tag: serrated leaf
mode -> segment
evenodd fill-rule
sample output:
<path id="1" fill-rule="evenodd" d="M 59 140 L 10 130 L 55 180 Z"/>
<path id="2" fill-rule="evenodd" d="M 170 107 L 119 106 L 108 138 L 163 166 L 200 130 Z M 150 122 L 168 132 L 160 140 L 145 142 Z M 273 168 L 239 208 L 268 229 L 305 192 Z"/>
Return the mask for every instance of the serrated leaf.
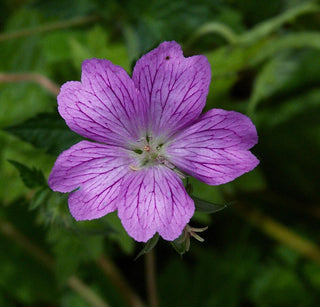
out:
<path id="1" fill-rule="evenodd" d="M 156 245 L 158 242 L 159 238 L 159 234 L 157 232 L 145 245 L 143 249 L 139 252 L 135 259 L 136 260 L 143 255 L 150 252 Z"/>
<path id="2" fill-rule="evenodd" d="M 13 160 L 7 160 L 18 170 L 22 180 L 27 187 L 29 188 L 33 188 L 46 186 L 46 181 L 42 171 L 35 168 L 30 168 L 24 165 L 23 164 Z"/>
<path id="3" fill-rule="evenodd" d="M 196 209 L 196 211 L 202 212 L 205 213 L 214 213 L 220 211 L 224 209 L 229 205 L 227 204 L 219 204 L 203 200 L 194 196 L 191 196 L 194 201 Z"/>
<path id="4" fill-rule="evenodd" d="M 16 136 L 25 141 L 30 143 L 36 147 L 45 149 L 48 154 L 57 155 L 74 144 L 80 141 L 82 138 L 67 127 L 64 121 L 58 114 L 52 113 L 41 113 L 35 117 L 27 120 L 20 124 L 13 126 L 5 128 L 5 132 L 6 131 Z"/>

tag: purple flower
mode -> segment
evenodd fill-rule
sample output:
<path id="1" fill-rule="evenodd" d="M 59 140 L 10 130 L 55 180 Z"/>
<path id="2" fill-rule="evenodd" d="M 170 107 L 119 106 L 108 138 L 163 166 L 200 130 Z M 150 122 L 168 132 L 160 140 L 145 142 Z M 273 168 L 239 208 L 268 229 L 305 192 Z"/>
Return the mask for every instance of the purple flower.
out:
<path id="1" fill-rule="evenodd" d="M 83 61 L 81 82 L 73 81 L 64 84 L 58 96 L 58 110 L 70 128 L 81 135 L 96 142 L 82 141 L 62 153 L 56 161 L 49 179 L 49 185 L 54 191 L 65 192 L 72 192 L 69 196 L 69 210 L 76 220 L 88 220 L 98 218 L 116 210 L 127 233 L 136 240 L 145 242 L 157 232 L 165 239 L 170 241 L 175 239 L 180 235 L 194 213 L 195 208 L 194 203 L 183 186 L 181 175 L 186 173 L 210 185 L 219 185 L 230 181 L 256 167 L 259 162 L 249 149 L 257 143 L 257 131 L 249 118 L 237 112 L 213 109 L 202 115 L 211 77 L 210 66 L 205 56 L 184 57 L 180 47 L 176 42 L 164 42 L 137 61 L 132 78 L 121 67 L 114 65 L 107 60 L 94 59 Z"/>

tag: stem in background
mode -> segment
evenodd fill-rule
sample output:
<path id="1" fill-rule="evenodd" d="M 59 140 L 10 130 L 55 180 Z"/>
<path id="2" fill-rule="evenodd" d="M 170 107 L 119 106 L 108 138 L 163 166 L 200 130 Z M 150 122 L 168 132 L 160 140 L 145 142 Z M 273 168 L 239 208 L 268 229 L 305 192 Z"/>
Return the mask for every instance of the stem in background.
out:
<path id="1" fill-rule="evenodd" d="M 320 264 L 320 248 L 315 244 L 307 239 L 303 238 L 302 237 L 285 226 L 256 210 L 246 208 L 241 204 L 237 204 L 235 207 L 240 215 L 247 220 L 248 220 L 266 234 L 276 240 L 290 247 L 297 252 L 306 257 Z"/>
<path id="2" fill-rule="evenodd" d="M 50 269 L 54 269 L 54 263 L 53 259 L 36 245 L 30 241 L 27 237 L 15 228 L 12 224 L 5 220 L 1 218 L 0 221 L 0 232 L 1 232 L 6 236 L 12 239 L 21 246 L 30 254 L 39 261 L 45 266 Z"/>
<path id="3" fill-rule="evenodd" d="M 149 305 L 151 307 L 159 307 L 159 303 L 157 291 L 156 276 L 155 259 L 155 255 L 154 250 L 156 249 L 152 249 L 150 252 L 145 254 L 145 270 L 147 286 Z"/>
<path id="4" fill-rule="evenodd" d="M 6 83 L 15 82 L 33 82 L 38 84 L 47 90 L 55 96 L 57 96 L 58 95 L 60 90 L 59 86 L 46 77 L 38 73 L 0 73 L 0 82 Z"/>
<path id="5" fill-rule="evenodd" d="M 83 17 L 78 17 L 65 21 L 50 23 L 31 28 L 27 29 L 24 29 L 0 34 L 0 42 L 12 39 L 15 39 L 28 36 L 39 34 L 46 32 L 63 29 L 82 25 L 94 22 L 98 20 L 100 18 L 97 16 L 87 16 Z"/>
<path id="6" fill-rule="evenodd" d="M 102 270 L 105 274 L 118 289 L 129 306 L 134 307 L 141 307 L 145 306 L 140 298 L 133 290 L 127 282 L 121 273 L 113 263 L 107 256 L 103 255 L 98 259 L 97 263 L 98 265 Z"/>
<path id="7" fill-rule="evenodd" d="M 79 295 L 83 297 L 88 303 L 95 307 L 111 307 L 108 303 L 104 301 L 95 293 L 80 279 L 75 276 L 72 276 L 68 278 L 68 283 L 69 287 L 76 291 Z"/>
<path id="8" fill-rule="evenodd" d="M 239 40 L 239 36 L 229 27 L 226 25 L 222 23 L 216 22 L 209 22 L 199 27 L 191 36 L 185 45 L 185 46 L 189 47 L 193 45 L 199 38 L 205 35 L 212 34 L 217 34 L 224 38 L 229 44 L 235 44 Z"/>
<path id="9" fill-rule="evenodd" d="M 32 242 L 23 234 L 18 230 L 9 222 L 1 218 L 0 221 L 0 232 L 11 239 L 24 248 L 27 252 L 44 265 L 50 270 L 54 270 L 54 262 L 53 258 L 40 249 L 39 247 Z M 104 301 L 84 283 L 80 279 L 75 276 L 71 276 L 67 282 L 68 286 L 76 292 L 93 307 L 109 307 L 109 305 Z"/>

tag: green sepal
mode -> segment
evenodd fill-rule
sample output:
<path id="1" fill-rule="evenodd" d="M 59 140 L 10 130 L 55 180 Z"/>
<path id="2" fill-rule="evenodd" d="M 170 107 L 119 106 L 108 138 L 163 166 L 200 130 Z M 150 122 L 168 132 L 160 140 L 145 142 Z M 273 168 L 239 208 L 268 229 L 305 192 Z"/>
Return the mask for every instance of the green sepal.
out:
<path id="1" fill-rule="evenodd" d="M 152 238 L 148 240 L 144 247 L 138 254 L 135 258 L 135 260 L 136 260 L 143 255 L 150 252 L 156 245 L 158 242 L 160 237 L 158 233 L 156 233 Z"/>
<path id="2" fill-rule="evenodd" d="M 190 238 L 186 237 L 185 233 L 183 232 L 177 239 L 171 242 L 171 244 L 177 253 L 181 255 L 181 256 L 187 252 L 189 250 L 190 246 Z"/>
<path id="3" fill-rule="evenodd" d="M 211 202 L 198 198 L 194 196 L 191 196 L 191 197 L 194 201 L 196 209 L 196 211 L 206 213 L 214 213 L 222 210 L 229 206 L 231 204 L 219 204 Z"/>

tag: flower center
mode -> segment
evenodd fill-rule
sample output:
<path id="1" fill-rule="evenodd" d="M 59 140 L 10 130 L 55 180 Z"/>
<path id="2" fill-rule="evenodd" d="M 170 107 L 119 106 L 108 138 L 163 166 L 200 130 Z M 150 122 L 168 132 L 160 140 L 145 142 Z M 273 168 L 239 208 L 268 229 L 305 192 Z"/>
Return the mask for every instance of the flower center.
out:
<path id="1" fill-rule="evenodd" d="M 157 140 L 150 136 L 146 136 L 138 140 L 137 144 L 136 145 L 133 150 L 137 163 L 136 167 L 141 168 L 154 165 L 163 164 L 165 160 L 165 155 L 164 144 L 161 140 Z"/>

